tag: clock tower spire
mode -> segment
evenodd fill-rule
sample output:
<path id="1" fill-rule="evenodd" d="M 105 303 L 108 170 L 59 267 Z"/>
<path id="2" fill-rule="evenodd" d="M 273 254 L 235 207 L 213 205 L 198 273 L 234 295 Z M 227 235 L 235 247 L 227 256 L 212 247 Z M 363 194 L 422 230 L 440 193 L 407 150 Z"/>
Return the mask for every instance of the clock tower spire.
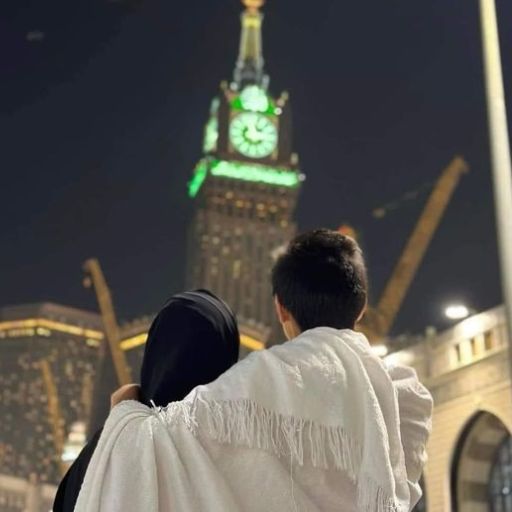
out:
<path id="1" fill-rule="evenodd" d="M 264 71 L 264 63 L 262 47 L 262 32 L 263 14 L 260 10 L 266 0 L 241 0 L 246 8 L 241 17 L 241 33 L 239 54 L 234 73 L 234 84 L 237 89 L 241 89 L 248 84 L 258 85 L 265 89 L 268 87 L 268 77 Z"/>
<path id="2" fill-rule="evenodd" d="M 286 92 L 276 97 L 268 90 L 268 79 L 264 71 L 261 31 L 263 16 L 260 10 L 265 0 L 243 0 L 245 8 L 241 18 L 242 27 L 239 53 L 233 80 L 230 84 L 223 82 L 211 105 L 204 132 L 202 155 L 194 170 L 188 185 L 188 191 L 195 204 L 195 211 L 188 237 L 187 288 L 206 288 L 218 294 L 229 303 L 237 314 L 242 335 L 260 341 L 258 346 L 270 340 L 270 333 L 275 327 L 270 274 L 276 249 L 287 243 L 296 232 L 294 213 L 303 176 L 300 170 L 298 155 L 293 151 L 291 114 L 289 96 Z M 274 335 L 272 343 L 280 338 Z"/>

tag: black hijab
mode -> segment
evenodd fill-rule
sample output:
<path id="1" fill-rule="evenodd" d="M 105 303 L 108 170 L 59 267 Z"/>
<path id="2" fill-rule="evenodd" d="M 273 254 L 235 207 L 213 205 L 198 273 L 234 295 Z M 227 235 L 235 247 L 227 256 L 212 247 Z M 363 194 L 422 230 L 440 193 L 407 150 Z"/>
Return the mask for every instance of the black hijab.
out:
<path id="1" fill-rule="evenodd" d="M 232 366 L 238 360 L 239 350 L 239 334 L 236 320 L 229 306 L 206 289 L 174 295 L 158 314 L 150 327 L 142 364 L 140 401 L 147 405 L 165 406 L 170 402 L 183 399 L 194 387 L 211 382 Z M 68 471 L 59 486 L 52 512 L 72 512 L 74 508 L 89 463 L 101 433 L 101 429 L 92 437 Z"/>
<path id="2" fill-rule="evenodd" d="M 151 400 L 158 406 L 164 406 L 171 402 L 183 399 L 195 386 L 208 383 L 214 380 L 229 368 L 237 361 L 239 353 L 239 334 L 235 318 L 229 307 L 221 300 L 206 290 L 199 290 L 173 296 L 156 317 L 149 331 L 141 372 L 141 402 L 151 406 Z"/>

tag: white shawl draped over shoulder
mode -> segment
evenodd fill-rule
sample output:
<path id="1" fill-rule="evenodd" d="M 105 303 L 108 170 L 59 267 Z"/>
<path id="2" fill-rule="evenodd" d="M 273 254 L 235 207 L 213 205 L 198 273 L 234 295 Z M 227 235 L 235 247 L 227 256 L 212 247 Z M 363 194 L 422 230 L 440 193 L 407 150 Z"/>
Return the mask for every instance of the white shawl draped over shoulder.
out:
<path id="1" fill-rule="evenodd" d="M 364 336 L 349 330 L 318 328 L 306 332 L 291 342 L 250 355 L 211 384 L 195 388 L 183 401 L 169 404 L 166 408 L 152 409 L 133 401 L 122 402 L 112 410 L 90 464 L 75 509 L 79 512 L 139 512 L 190 511 L 227 512 L 286 511 L 409 512 L 420 496 L 418 483 L 425 460 L 425 445 L 429 434 L 432 405 L 430 394 L 418 381 L 413 370 L 402 367 L 389 368 L 373 354 Z"/>

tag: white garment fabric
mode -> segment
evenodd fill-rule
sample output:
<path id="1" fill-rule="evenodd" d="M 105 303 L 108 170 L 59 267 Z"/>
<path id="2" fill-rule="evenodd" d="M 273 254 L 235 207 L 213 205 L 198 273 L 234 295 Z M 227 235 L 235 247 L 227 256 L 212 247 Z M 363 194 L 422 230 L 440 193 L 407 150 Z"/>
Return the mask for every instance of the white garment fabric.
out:
<path id="1" fill-rule="evenodd" d="M 183 401 L 152 409 L 133 401 L 122 402 L 112 410 L 89 466 L 75 510 L 79 512 L 137 512 L 192 511 L 225 512 L 288 511 L 409 512 L 421 496 L 418 482 L 426 459 L 425 447 L 430 430 L 432 400 L 428 391 L 419 383 L 414 370 L 404 367 L 389 367 L 373 354 L 366 338 L 358 332 L 321 327 L 307 331 L 291 342 L 251 354 L 209 385 L 196 387 Z"/>

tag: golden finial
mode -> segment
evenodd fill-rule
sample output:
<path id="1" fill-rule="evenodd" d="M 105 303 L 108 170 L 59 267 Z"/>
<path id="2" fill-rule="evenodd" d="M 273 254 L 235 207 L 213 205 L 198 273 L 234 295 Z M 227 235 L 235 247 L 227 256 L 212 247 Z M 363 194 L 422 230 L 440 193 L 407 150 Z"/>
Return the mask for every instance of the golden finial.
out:
<path id="1" fill-rule="evenodd" d="M 264 4 L 266 0 L 242 0 L 242 3 L 246 6 L 247 10 L 254 13 L 258 11 Z"/>

